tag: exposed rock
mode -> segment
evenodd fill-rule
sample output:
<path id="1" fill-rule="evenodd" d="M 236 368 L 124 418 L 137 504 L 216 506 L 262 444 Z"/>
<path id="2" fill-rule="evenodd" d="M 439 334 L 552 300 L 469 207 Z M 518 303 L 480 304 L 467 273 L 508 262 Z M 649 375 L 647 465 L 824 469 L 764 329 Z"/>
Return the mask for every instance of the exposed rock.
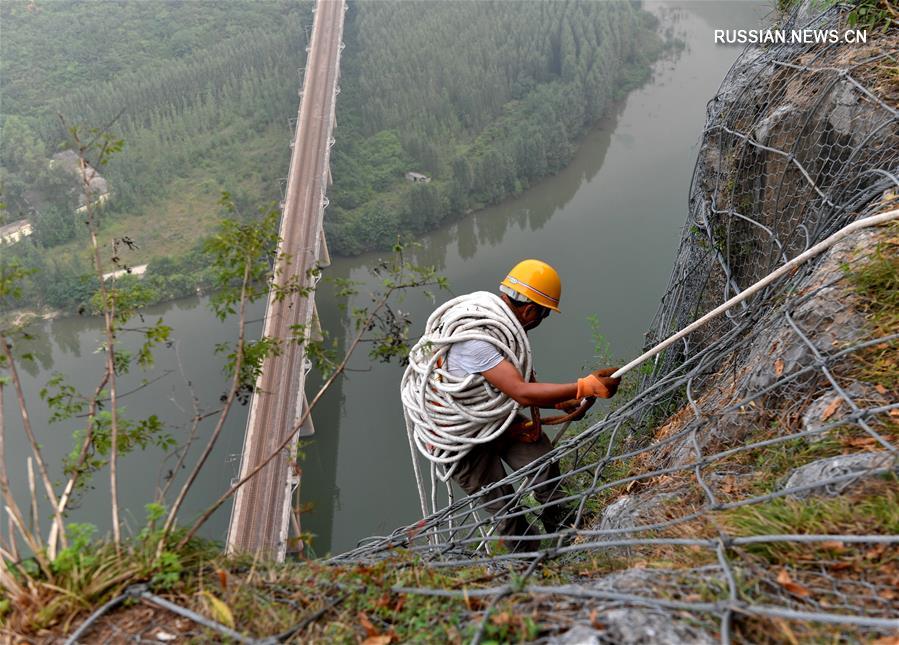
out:
<path id="1" fill-rule="evenodd" d="M 834 390 L 830 390 L 814 400 L 806 409 L 802 417 L 802 430 L 806 432 L 816 431 L 826 426 L 832 426 L 847 416 L 852 409 L 839 393 Z M 851 399 L 861 408 L 884 405 L 889 401 L 881 394 L 871 385 L 863 382 L 856 382 L 844 389 Z M 808 440 L 813 442 L 823 440 L 827 435 L 826 431 L 818 434 L 809 436 Z"/>
<path id="2" fill-rule="evenodd" d="M 653 587 L 659 576 L 659 571 L 640 568 L 633 568 L 606 575 L 594 581 L 591 586 L 597 590 L 613 591 L 634 594 L 645 593 Z"/>
<path id="3" fill-rule="evenodd" d="M 613 643 L 634 643 L 658 645 L 702 644 L 714 642 L 707 634 L 672 618 L 670 614 L 645 609 L 631 608 L 621 608 L 601 614 L 599 619 L 608 625 L 606 633 Z"/>
<path id="4" fill-rule="evenodd" d="M 768 116 L 760 121 L 755 127 L 754 133 L 758 142 L 764 144 L 767 142 L 772 129 L 778 125 L 783 120 L 791 114 L 797 113 L 797 108 L 790 104 L 786 104 L 779 107 Z"/>
<path id="5" fill-rule="evenodd" d="M 565 633 L 548 641 L 552 645 L 599 645 L 603 642 L 602 637 L 602 633 L 590 627 L 583 625 L 575 625 Z"/>
<path id="6" fill-rule="evenodd" d="M 821 459 L 805 465 L 793 471 L 783 488 L 787 489 L 811 485 L 822 481 L 820 486 L 796 492 L 792 495 L 801 498 L 822 494 L 831 495 L 838 495 L 854 482 L 868 474 L 873 470 L 896 467 L 896 457 L 886 452 L 869 452 Z M 825 483 L 832 479 L 853 473 L 857 473 L 858 477 L 844 480 L 837 483 Z"/>
<path id="7" fill-rule="evenodd" d="M 747 103 L 752 102 L 762 105 L 767 101 L 767 87 L 774 70 L 768 61 L 764 51 L 760 48 L 747 48 L 742 54 L 738 63 L 734 67 L 731 74 L 722 84 L 716 96 L 709 104 L 707 111 L 707 124 L 717 121 L 722 111 L 726 109 L 728 105 L 743 97 Z"/>
<path id="8" fill-rule="evenodd" d="M 850 83 L 846 81 L 841 81 L 830 95 L 830 104 L 827 122 L 833 129 L 835 133 L 839 135 L 846 141 L 858 144 L 877 127 L 876 115 L 869 109 L 858 90 Z"/>
<path id="9" fill-rule="evenodd" d="M 844 83 L 841 88 L 833 93 L 834 105 L 828 116 L 828 121 L 835 131 L 841 134 L 848 134 L 852 132 L 853 128 L 853 118 L 858 100 L 852 89 L 849 85 Z"/>
<path id="10" fill-rule="evenodd" d="M 873 231 L 861 231 L 843 240 L 826 253 L 810 275 L 799 284 L 797 291 L 805 295 L 791 311 L 792 320 L 814 347 L 821 353 L 831 353 L 836 346 L 856 340 L 865 334 L 865 318 L 854 306 L 854 295 L 844 286 L 837 284 L 843 276 L 843 265 L 855 254 L 870 246 Z M 802 369 L 815 361 L 814 351 L 778 311 L 770 320 L 761 322 L 758 327 L 764 330 L 755 341 L 745 363 L 754 366 L 745 382 L 746 390 L 759 391 L 780 379 L 781 375 Z"/>
<path id="11" fill-rule="evenodd" d="M 596 621 L 606 627 L 603 631 L 579 623 L 562 635 L 548 641 L 554 645 L 597 645 L 609 643 L 618 643 L 655 645 L 710 644 L 715 642 L 709 635 L 683 622 L 673 619 L 671 615 L 662 611 L 638 608 L 617 608 L 596 615 Z"/>
<path id="12" fill-rule="evenodd" d="M 657 507 L 666 500 L 675 496 L 671 494 L 660 494 L 647 497 L 625 495 L 608 506 L 603 512 L 599 525 L 599 530 L 611 530 L 633 528 L 645 523 L 640 520 L 648 515 L 650 511 Z M 599 538 L 601 540 L 613 540 L 628 537 L 628 532 L 623 532 L 606 535 Z"/>

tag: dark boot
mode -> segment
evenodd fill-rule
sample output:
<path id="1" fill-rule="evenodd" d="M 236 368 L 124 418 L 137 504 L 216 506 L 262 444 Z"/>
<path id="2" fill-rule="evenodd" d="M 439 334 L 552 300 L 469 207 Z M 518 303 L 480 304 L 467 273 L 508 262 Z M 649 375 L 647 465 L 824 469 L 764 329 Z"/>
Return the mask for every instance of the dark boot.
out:
<path id="1" fill-rule="evenodd" d="M 561 504 L 557 504 L 552 506 L 549 506 L 542 511 L 540 517 L 546 534 L 550 534 L 568 528 L 568 523 L 573 522 L 576 514 L 574 509 L 566 505 Z"/>
<path id="2" fill-rule="evenodd" d="M 503 536 L 519 536 L 518 539 L 503 537 L 501 541 L 509 552 L 514 553 L 526 552 L 539 550 L 540 546 L 540 540 L 538 532 L 531 526 L 524 515 L 511 518 L 509 518 L 499 523 L 497 532 Z"/>

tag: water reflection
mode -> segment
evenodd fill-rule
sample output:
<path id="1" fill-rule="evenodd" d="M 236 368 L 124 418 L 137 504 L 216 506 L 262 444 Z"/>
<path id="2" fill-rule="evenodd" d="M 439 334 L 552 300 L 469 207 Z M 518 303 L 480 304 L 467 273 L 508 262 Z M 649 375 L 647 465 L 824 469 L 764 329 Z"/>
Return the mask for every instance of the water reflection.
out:
<path id="1" fill-rule="evenodd" d="M 118 378 L 122 415 L 135 421 L 157 414 L 169 434 L 184 444 L 194 411 L 192 398 L 195 393 L 201 412 L 214 412 L 226 385 L 222 357 L 213 351 L 217 343 L 234 341 L 237 323 L 232 317 L 221 324 L 206 306 L 206 299 L 191 298 L 149 308 L 144 315 L 148 322 L 161 318 L 173 328 L 173 343 L 156 349 L 154 367 L 144 372 L 136 368 Z M 103 372 L 105 356 L 96 350 L 102 346 L 104 332 L 101 318 L 71 317 L 34 324 L 30 338 L 18 342 L 17 353 L 31 353 L 35 360 L 19 362 L 31 420 L 53 479 L 63 479 L 62 462 L 74 445 L 72 433 L 84 427 L 83 417 L 54 423 L 40 393 L 56 372 L 85 397 L 94 391 Z M 122 457 L 119 490 L 123 516 L 131 530 L 138 531 L 144 522 L 144 505 L 152 500 L 154 491 L 175 465 L 171 454 L 153 447 Z M 229 457 L 240 452 L 247 408 L 238 406 L 231 415 L 207 468 L 186 500 L 184 518 L 193 517 L 222 492 L 236 472 L 236 465 Z M 30 454 L 15 399 L 7 387 L 4 396 L 8 465 L 14 494 L 21 499 L 28 496 L 25 456 Z M 95 523 L 103 535 L 110 527 L 108 472 L 104 469 L 94 475 L 89 486 L 92 492 L 71 510 L 70 521 Z M 219 510 L 203 532 L 208 537 L 223 539 L 229 508 Z M 198 437 L 187 463 L 191 465 L 216 422 L 213 416 L 198 426 Z M 135 353 L 142 339 L 134 333 L 120 333 L 120 348 Z M 261 318 L 262 308 L 258 304 L 250 308 L 250 318 Z M 261 326 L 257 322 L 248 328 L 249 335 L 259 335 Z M 183 480 L 186 470 L 174 474 L 176 488 Z"/>
<path id="2" fill-rule="evenodd" d="M 435 266 L 441 271 L 447 268 L 447 252 L 452 249 L 464 260 L 472 259 L 480 252 L 501 245 L 510 230 L 535 232 L 544 228 L 557 213 L 565 209 L 583 185 L 595 177 L 604 163 L 619 116 L 626 104 L 622 102 L 615 106 L 613 114 L 602 119 L 586 136 L 572 162 L 555 176 L 538 184 L 519 196 L 503 203 L 462 217 L 458 222 L 424 236 L 416 241 L 420 246 L 411 249 L 413 262 Z M 373 253 L 357 259 L 339 260 L 341 267 L 348 265 L 354 268 L 362 268 L 370 265 Z"/>

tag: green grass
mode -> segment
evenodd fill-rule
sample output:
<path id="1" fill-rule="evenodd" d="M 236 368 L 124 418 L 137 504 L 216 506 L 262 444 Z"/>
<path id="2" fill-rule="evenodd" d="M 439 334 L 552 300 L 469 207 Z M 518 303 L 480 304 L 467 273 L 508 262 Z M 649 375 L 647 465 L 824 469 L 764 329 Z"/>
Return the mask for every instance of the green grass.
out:
<path id="1" fill-rule="evenodd" d="M 882 615 L 891 598 L 899 568 L 899 553 L 885 544 L 848 543 L 837 538 L 811 543 L 780 541 L 743 545 L 732 550 L 730 556 L 735 572 L 739 596 L 746 602 L 763 604 L 782 603 L 787 596 L 795 602 L 813 601 L 809 608 L 838 606 L 844 596 L 832 589 L 861 580 L 868 589 L 854 601 L 875 615 Z M 895 535 L 899 530 L 899 499 L 896 476 L 867 479 L 863 486 L 839 497 L 799 499 L 786 497 L 715 514 L 715 523 L 733 537 L 802 533 L 825 535 Z M 855 642 L 866 638 L 855 629 L 847 626 L 838 627 L 807 621 L 784 621 L 776 619 L 746 616 L 737 621 L 735 628 L 741 642 Z"/>
<path id="2" fill-rule="evenodd" d="M 92 545 L 92 551 L 101 555 L 94 570 L 103 569 L 103 591 L 85 597 L 83 586 L 76 588 L 61 578 L 57 588 L 44 587 L 40 598 L 22 597 L 11 599 L 17 609 L 13 631 L 31 635 L 44 628 L 59 634 L 69 631 L 94 608 L 130 584 L 150 579 L 153 590 L 176 603 L 247 634 L 269 636 L 291 628 L 308 616 L 324 610 L 317 620 L 313 620 L 296 636 L 301 642 L 356 643 L 375 637 L 389 638 L 391 642 L 465 642 L 473 637 L 489 601 L 470 597 L 449 598 L 392 592 L 394 586 L 457 590 L 474 589 L 493 584 L 497 575 L 475 566 L 449 570 L 429 568 L 405 552 L 373 565 L 329 566 L 317 561 L 278 563 L 247 558 L 231 559 L 194 546 L 194 558 L 181 558 L 176 572 L 164 587 L 152 582 L 154 571 L 148 569 L 142 554 L 128 549 L 122 559 L 115 559 L 110 544 Z M 520 642 L 536 638 L 540 627 L 534 618 L 516 611 L 513 598 L 499 603 L 487 618 L 484 635 L 487 642 Z M 172 626 L 176 618 L 164 610 L 147 617 L 145 606 L 139 619 L 178 633 Z M 133 626 L 135 617 L 127 606 L 122 608 L 116 621 Z M 554 580 L 555 573 L 547 566 L 544 576 Z"/>
<path id="3" fill-rule="evenodd" d="M 806 533 L 811 534 L 864 534 L 869 533 L 889 535 L 899 534 L 899 496 L 895 488 L 897 481 L 893 475 L 873 480 L 863 493 L 829 498 L 814 497 L 802 500 L 789 497 L 774 499 L 767 502 L 738 508 L 719 514 L 718 518 L 733 537 L 772 534 Z M 831 546 L 785 542 L 751 544 L 744 547 L 748 552 L 762 557 L 772 564 L 814 563 L 823 560 L 825 555 L 835 549 Z"/>
<path id="4" fill-rule="evenodd" d="M 899 223 L 895 222 L 881 229 L 885 234 L 871 250 L 868 261 L 853 265 L 844 265 L 843 269 L 859 297 L 871 328 L 875 336 L 885 336 L 899 331 Z M 899 398 L 899 342 L 894 341 L 873 346 L 855 354 L 859 366 L 856 374 L 859 379 L 874 384 L 878 384 L 891 391 L 894 399 Z"/>
<path id="5" fill-rule="evenodd" d="M 42 574 L 34 560 L 26 558 L 15 564 L 6 563 L 7 569 L 20 588 L 19 593 L 0 587 L 0 607 L 15 608 L 11 613 L 0 610 L 0 627 L 10 628 L 15 633 L 32 634 L 51 629 L 65 634 L 71 631 L 79 618 L 121 592 L 130 584 L 143 581 L 161 593 L 177 585 L 188 572 L 196 570 L 221 552 L 219 546 L 204 540 L 195 540 L 177 554 L 166 551 L 158 560 L 154 558 L 156 542 L 145 535 L 126 541 L 118 555 L 111 541 L 90 541 L 93 526 L 85 525 L 68 525 L 70 547 L 59 552 L 51 565 L 49 575 Z"/>

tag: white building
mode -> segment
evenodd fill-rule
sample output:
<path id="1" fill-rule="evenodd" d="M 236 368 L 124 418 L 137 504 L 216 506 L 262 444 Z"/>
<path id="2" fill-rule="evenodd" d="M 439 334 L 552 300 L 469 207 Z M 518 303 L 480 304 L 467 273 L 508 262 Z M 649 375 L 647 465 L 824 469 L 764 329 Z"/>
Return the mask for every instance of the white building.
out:
<path id="1" fill-rule="evenodd" d="M 0 243 L 9 244 L 13 244 L 32 234 L 33 230 L 31 223 L 27 219 L 22 219 L 0 227 Z"/>

